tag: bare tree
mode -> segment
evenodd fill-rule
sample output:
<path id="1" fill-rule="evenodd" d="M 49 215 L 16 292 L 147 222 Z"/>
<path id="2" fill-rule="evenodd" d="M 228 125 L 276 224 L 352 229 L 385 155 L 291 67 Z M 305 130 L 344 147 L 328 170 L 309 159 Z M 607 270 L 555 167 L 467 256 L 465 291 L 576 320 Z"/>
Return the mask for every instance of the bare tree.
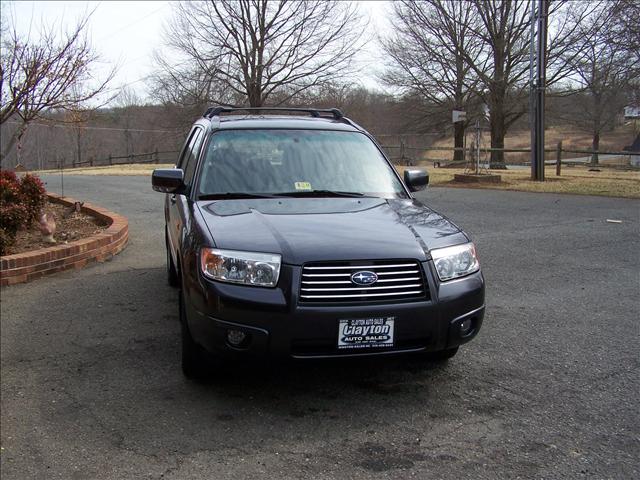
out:
<path id="1" fill-rule="evenodd" d="M 527 101 L 528 77 L 530 65 L 530 12 L 531 3 L 527 0 L 470 0 L 464 4 L 473 9 L 479 20 L 473 34 L 482 47 L 484 53 L 476 58 L 466 52 L 464 57 L 480 80 L 481 89 L 478 93 L 490 108 L 491 148 L 504 149 L 504 139 L 509 128 L 527 112 Z M 554 1 L 549 9 L 550 35 L 546 54 L 547 74 L 547 85 L 552 85 L 566 77 L 569 73 L 562 58 L 576 36 L 576 24 L 567 20 L 567 12 L 572 11 L 576 18 L 584 18 L 593 7 L 587 2 L 576 2 Z M 504 166 L 504 155 L 501 150 L 491 152 L 491 164 L 494 168 Z"/>
<path id="2" fill-rule="evenodd" d="M 165 56 L 160 52 L 156 51 L 154 57 L 157 66 L 156 73 L 151 76 L 150 80 L 152 96 L 155 100 L 165 105 L 179 105 L 189 110 L 188 117 L 192 119 L 191 111 L 199 114 L 213 102 L 225 104 L 234 104 L 242 101 L 242 97 L 224 88 L 224 85 L 207 70 L 203 70 L 201 66 L 191 60 L 176 63 L 176 62 Z"/>
<path id="3" fill-rule="evenodd" d="M 300 1 L 236 0 L 213 0 L 205 2 L 182 2 L 175 5 L 175 15 L 166 32 L 166 44 L 187 61 L 176 65 L 165 57 L 159 57 L 160 74 L 155 83 L 165 86 L 165 92 L 178 86 L 186 95 L 199 101 L 229 103 L 240 99 L 252 106 L 261 106 L 277 96 L 277 103 L 286 103 L 298 94 L 327 81 L 346 76 L 351 72 L 352 60 L 364 41 L 362 21 L 354 3 L 317 0 Z"/>
<path id="4" fill-rule="evenodd" d="M 611 2 L 607 1 L 599 3 L 597 10 L 587 18 L 577 18 L 572 14 L 572 21 L 576 23 L 577 35 L 564 56 L 571 73 L 570 80 L 581 108 L 565 119 L 592 134 L 592 147 L 594 151 L 599 150 L 600 136 L 603 130 L 612 128 L 626 101 L 630 100 L 628 93 L 631 85 L 640 75 L 640 56 L 637 43 L 629 44 L 622 35 L 631 33 L 619 24 L 616 29 L 610 27 L 620 21 L 621 16 L 628 13 L 625 8 L 638 10 L 637 5 L 624 1 Z M 592 156 L 592 163 L 598 164 L 598 157 L 597 153 Z"/>
<path id="5" fill-rule="evenodd" d="M 17 142 L 18 147 L 30 123 L 48 112 L 59 109 L 75 109 L 104 93 L 116 70 L 112 70 L 104 78 L 96 83 L 91 75 L 92 68 L 99 59 L 87 39 L 86 30 L 90 15 L 85 16 L 68 33 L 60 35 L 55 25 L 42 25 L 37 40 L 18 33 L 14 25 L 3 23 L 7 20 L 3 14 L 2 36 L 1 40 L 2 52 L 0 63 L 0 125 L 11 119 L 17 121 L 18 125 L 2 153 L 3 160 Z"/>
<path id="6" fill-rule="evenodd" d="M 116 97 L 116 106 L 119 107 L 118 114 L 121 121 L 125 143 L 126 156 L 133 153 L 133 141 L 131 129 L 132 129 L 136 107 L 140 106 L 140 100 L 135 91 L 128 86 L 124 85 L 120 90 L 118 97 Z"/>
<path id="7" fill-rule="evenodd" d="M 91 118 L 92 111 L 89 109 L 80 109 L 79 108 L 72 110 L 66 110 L 64 113 L 65 119 L 65 123 L 69 123 L 73 134 L 75 146 L 75 157 L 72 163 L 73 167 L 81 167 L 84 160 L 84 149 L 86 141 L 85 137 L 87 133 L 86 128 Z"/>
<path id="8" fill-rule="evenodd" d="M 630 56 L 636 60 L 640 59 L 640 48 L 637 48 L 640 44 L 640 4 L 637 0 L 616 0 L 606 7 L 609 11 L 607 17 L 610 21 L 606 29 L 610 39 L 610 42 L 616 44 L 618 47 L 629 51 Z"/>
<path id="9" fill-rule="evenodd" d="M 614 4 L 610 6 L 611 10 L 610 17 L 612 21 L 608 28 L 611 43 L 627 51 L 632 62 L 637 66 L 640 62 L 640 33 L 640 2 L 636 0 L 616 0 Z M 634 102 L 638 106 L 640 103 L 640 74 L 636 74 L 635 79 L 630 78 L 629 87 L 630 101 Z"/>
<path id="10" fill-rule="evenodd" d="M 481 45 L 473 34 L 473 28 L 477 26 L 478 19 L 468 4 L 455 0 L 428 0 L 424 1 L 404 0 L 393 3 L 393 11 L 392 24 L 394 33 L 381 41 L 383 49 L 390 59 L 390 66 L 382 77 L 383 81 L 389 85 L 402 88 L 407 93 L 419 96 L 426 100 L 431 110 L 434 106 L 443 109 L 444 119 L 453 110 L 471 110 L 473 97 L 478 89 L 479 75 L 470 67 L 470 60 L 480 69 L 480 61 Z M 464 129 L 469 125 L 468 121 L 454 123 L 454 146 L 461 149 L 464 145 Z M 464 156 L 462 150 L 455 150 L 454 160 L 462 160 Z M 433 117 L 433 112 L 429 111 L 427 115 Z"/>
<path id="11" fill-rule="evenodd" d="M 490 112 L 491 148 L 504 149 L 504 138 L 509 127 L 527 111 L 524 93 L 529 67 L 529 2 L 525 0 L 504 1 L 498 0 L 474 0 L 472 7 L 479 20 L 479 25 L 475 32 L 475 36 L 485 50 L 485 55 L 477 62 L 467 54 L 465 57 L 482 82 L 483 88 L 480 92 L 489 108 Z M 492 167 L 497 167 L 504 163 L 503 151 L 492 151 L 491 160 Z M 488 63 L 490 68 L 485 68 Z"/>

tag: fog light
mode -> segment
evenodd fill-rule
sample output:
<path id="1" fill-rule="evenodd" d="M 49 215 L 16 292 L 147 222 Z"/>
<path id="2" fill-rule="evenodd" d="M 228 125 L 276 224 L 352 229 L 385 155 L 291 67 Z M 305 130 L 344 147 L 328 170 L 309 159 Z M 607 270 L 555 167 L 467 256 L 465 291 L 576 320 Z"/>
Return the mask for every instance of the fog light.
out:
<path id="1" fill-rule="evenodd" d="M 466 336 L 471 330 L 473 325 L 473 321 L 469 318 L 470 319 L 466 319 L 460 323 L 460 333 L 462 336 Z"/>
<path id="2" fill-rule="evenodd" d="M 228 330 L 227 335 L 227 339 L 230 344 L 234 346 L 240 346 L 244 341 L 246 337 L 245 333 L 241 331 L 237 330 Z"/>

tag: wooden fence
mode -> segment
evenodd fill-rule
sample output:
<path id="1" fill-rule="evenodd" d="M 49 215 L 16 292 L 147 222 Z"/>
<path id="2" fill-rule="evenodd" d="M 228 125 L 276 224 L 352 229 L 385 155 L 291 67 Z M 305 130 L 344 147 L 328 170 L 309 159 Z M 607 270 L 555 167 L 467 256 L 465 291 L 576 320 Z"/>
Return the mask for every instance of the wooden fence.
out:
<path id="1" fill-rule="evenodd" d="M 129 164 L 143 164 L 174 163 L 177 158 L 178 151 L 156 151 L 137 154 L 133 154 L 117 156 L 110 155 L 106 158 L 98 159 L 91 158 L 88 160 L 79 162 L 75 161 L 71 163 L 72 168 L 87 166 L 91 167 L 96 166 L 107 166 Z M 64 168 L 68 166 L 60 159 L 49 162 L 50 164 L 58 168 Z M 165 158 L 160 158 L 164 156 L 168 156 Z"/>
<path id="2" fill-rule="evenodd" d="M 439 147 L 411 147 L 404 144 L 398 145 L 380 145 L 388 154 L 391 160 L 400 164 L 409 165 L 416 161 L 427 162 L 433 162 L 434 166 L 447 167 L 464 166 L 471 162 L 471 160 L 454 161 L 449 159 L 434 158 L 421 155 L 419 159 L 413 158 L 409 152 L 456 151 L 463 151 L 463 158 L 475 158 L 477 150 L 473 148 Z M 555 148 L 545 148 L 545 153 L 555 153 L 555 158 L 551 160 L 545 160 L 545 165 L 556 165 L 556 175 L 561 175 L 562 165 L 573 166 L 580 165 L 593 166 L 593 162 L 585 161 L 577 161 L 563 158 L 565 153 L 576 154 L 583 154 L 590 157 L 605 155 L 620 157 L 640 157 L 640 152 L 621 151 L 609 151 L 563 148 L 561 140 Z M 499 151 L 506 153 L 524 153 L 531 154 L 531 148 L 498 148 L 482 147 L 478 150 L 483 154 Z M 630 163 L 625 165 L 615 165 L 616 168 L 635 170 L 640 169 L 640 167 L 631 165 Z M 513 164 L 528 166 L 530 162 L 513 162 Z"/>

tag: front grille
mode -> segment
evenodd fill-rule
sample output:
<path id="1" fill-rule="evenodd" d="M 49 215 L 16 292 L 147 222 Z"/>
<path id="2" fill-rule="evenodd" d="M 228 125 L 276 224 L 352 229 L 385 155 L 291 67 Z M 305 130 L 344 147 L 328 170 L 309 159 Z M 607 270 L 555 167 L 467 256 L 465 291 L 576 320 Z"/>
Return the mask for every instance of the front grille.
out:
<path id="1" fill-rule="evenodd" d="M 423 299 L 427 297 L 428 291 L 425 285 L 423 273 L 419 263 L 411 260 L 388 260 L 384 261 L 367 261 L 323 263 L 314 263 L 303 266 L 300 293 L 300 303 L 347 303 L 370 302 L 396 302 L 400 300 L 408 300 Z M 367 286 L 358 285 L 351 281 L 351 276 L 360 271 L 374 272 L 379 278 L 376 282 Z"/>

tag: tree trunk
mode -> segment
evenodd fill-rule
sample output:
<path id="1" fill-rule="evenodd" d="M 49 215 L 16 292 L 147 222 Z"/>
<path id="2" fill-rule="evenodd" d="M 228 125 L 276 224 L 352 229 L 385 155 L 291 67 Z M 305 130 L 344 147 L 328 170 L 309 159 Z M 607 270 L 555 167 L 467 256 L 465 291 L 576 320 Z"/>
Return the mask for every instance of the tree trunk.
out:
<path id="1" fill-rule="evenodd" d="M 4 163 L 17 141 L 19 143 L 26 132 L 29 124 L 23 123 L 14 133 L 11 137 L 7 145 L 1 155 L 0 164 L 6 168 L 6 164 L 5 166 Z M 16 152 L 16 156 L 19 157 L 19 152 Z M 18 158 L 17 162 L 19 163 L 19 158 Z"/>
<path id="2" fill-rule="evenodd" d="M 591 162 L 592 165 L 598 165 L 599 162 L 598 153 L 597 153 L 599 149 L 600 137 L 599 132 L 594 132 L 594 134 L 592 144 L 592 148 L 594 152 L 592 155 Z"/>
<path id="3" fill-rule="evenodd" d="M 77 166 L 81 166 L 82 157 L 81 146 L 81 135 L 79 127 L 76 133 L 77 151 Z"/>
<path id="4" fill-rule="evenodd" d="M 454 148 L 460 148 L 460 150 L 455 150 L 453 158 L 454 162 L 459 161 L 464 161 L 464 151 L 462 150 L 464 146 L 464 129 L 465 122 L 456 122 L 454 125 Z"/>
<path id="5" fill-rule="evenodd" d="M 21 165 L 22 155 L 21 156 L 22 150 L 22 135 L 20 135 L 17 140 L 16 151 L 16 166 Z"/>
<path id="6" fill-rule="evenodd" d="M 491 133 L 491 149 L 504 149 L 504 139 L 506 132 L 505 122 L 502 102 L 495 102 L 491 109 L 490 121 Z M 491 151 L 490 169 L 506 169 L 504 158 L 504 151 Z"/>
<path id="7" fill-rule="evenodd" d="M 259 107 L 263 106 L 263 101 L 261 89 L 259 85 L 255 84 L 251 84 L 248 88 L 248 96 L 249 106 L 254 107 Z"/>
<path id="8" fill-rule="evenodd" d="M 21 165 L 22 165 L 22 155 L 21 157 L 22 149 L 22 140 L 27 130 L 27 124 L 23 124 L 23 125 L 18 131 L 17 137 L 16 139 L 17 143 L 16 150 L 16 166 Z"/>

